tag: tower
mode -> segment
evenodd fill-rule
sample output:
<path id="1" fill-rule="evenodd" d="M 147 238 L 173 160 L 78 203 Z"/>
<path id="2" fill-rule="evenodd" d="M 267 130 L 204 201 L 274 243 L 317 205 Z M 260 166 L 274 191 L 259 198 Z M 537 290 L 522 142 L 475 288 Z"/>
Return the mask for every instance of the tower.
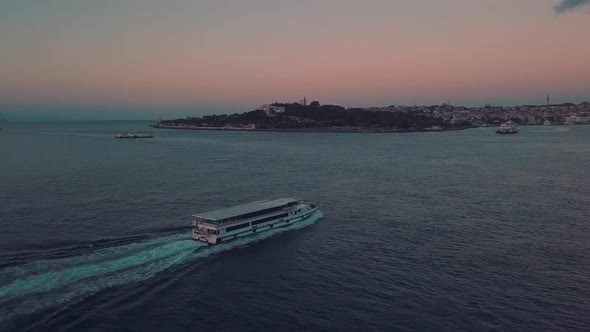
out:
<path id="1" fill-rule="evenodd" d="M 546 98 L 547 106 L 547 111 L 549 110 L 550 104 L 550 97 L 548 93 Z"/>
<path id="2" fill-rule="evenodd" d="M 307 103 L 305 95 L 303 101 L 304 106 L 307 106 Z"/>

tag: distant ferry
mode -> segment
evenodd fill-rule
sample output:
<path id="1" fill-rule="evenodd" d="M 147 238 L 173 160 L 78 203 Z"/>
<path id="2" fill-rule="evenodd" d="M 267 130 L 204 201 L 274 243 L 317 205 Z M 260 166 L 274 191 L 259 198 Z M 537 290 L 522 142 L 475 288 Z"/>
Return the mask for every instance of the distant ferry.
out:
<path id="1" fill-rule="evenodd" d="M 115 138 L 119 139 L 130 138 L 153 138 L 153 135 L 145 133 L 142 133 L 130 131 L 129 133 L 123 134 L 120 133 L 115 135 Z"/>
<path id="2" fill-rule="evenodd" d="M 515 124 L 511 121 L 508 121 L 508 122 L 502 124 L 496 132 L 498 134 L 516 134 L 520 131 L 519 130 Z"/>
<path id="3" fill-rule="evenodd" d="M 320 208 L 318 203 L 309 203 L 290 198 L 283 198 L 274 200 L 264 200 L 194 215 L 193 226 L 196 226 L 192 233 L 192 239 L 211 244 L 217 244 L 235 239 L 239 237 L 247 236 L 277 228 L 291 225 L 307 219 Z"/>

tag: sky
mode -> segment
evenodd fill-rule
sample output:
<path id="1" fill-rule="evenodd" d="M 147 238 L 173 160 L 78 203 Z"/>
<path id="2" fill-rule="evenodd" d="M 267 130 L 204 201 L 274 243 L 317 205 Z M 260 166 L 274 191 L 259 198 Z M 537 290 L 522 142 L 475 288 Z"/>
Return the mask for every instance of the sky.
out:
<path id="1" fill-rule="evenodd" d="M 499 105 L 542 104 L 549 93 L 553 102 L 579 102 L 590 99 L 590 0 L 248 0 L 112 0 L 90 1 L 62 0 L 1 0 L 0 5 L 0 116 L 48 118 L 50 113 L 78 119 L 97 118 L 150 118 L 248 111 L 264 103 L 298 101 L 303 98 L 350 107 L 449 103 L 456 105 L 476 106 L 492 102 Z"/>

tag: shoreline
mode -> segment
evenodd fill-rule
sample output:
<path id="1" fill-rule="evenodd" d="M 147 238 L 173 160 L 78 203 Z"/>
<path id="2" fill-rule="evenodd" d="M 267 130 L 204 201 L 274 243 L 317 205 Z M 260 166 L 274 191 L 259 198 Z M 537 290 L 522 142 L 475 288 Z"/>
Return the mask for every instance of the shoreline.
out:
<path id="1" fill-rule="evenodd" d="M 154 124 L 156 125 L 148 125 L 155 129 L 189 130 L 214 131 L 236 131 L 259 132 L 303 132 L 326 133 L 403 133 L 426 132 L 438 132 L 455 131 L 478 128 L 478 126 L 472 126 L 452 128 L 445 128 L 437 130 L 413 129 L 402 130 L 398 129 L 384 128 L 360 127 L 323 127 L 307 128 L 259 129 L 224 127 L 206 127 L 184 126 L 168 126 Z"/>

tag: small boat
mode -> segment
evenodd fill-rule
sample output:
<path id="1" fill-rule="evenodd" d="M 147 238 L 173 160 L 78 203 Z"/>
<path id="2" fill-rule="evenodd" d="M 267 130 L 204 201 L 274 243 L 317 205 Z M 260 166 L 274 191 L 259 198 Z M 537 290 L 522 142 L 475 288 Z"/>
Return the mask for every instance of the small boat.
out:
<path id="1" fill-rule="evenodd" d="M 120 133 L 115 135 L 116 140 L 117 139 L 132 138 L 153 138 L 153 135 L 146 133 L 136 132 L 130 131 L 129 133 L 123 134 Z"/>
<path id="2" fill-rule="evenodd" d="M 276 228 L 289 226 L 308 219 L 311 215 L 319 209 L 319 204 L 315 203 L 306 203 L 302 201 L 290 198 L 283 198 L 272 200 L 264 200 L 194 215 L 193 226 L 198 227 L 192 230 L 192 239 L 210 244 L 217 244 L 227 242 L 234 239 L 259 233 Z"/>
<path id="3" fill-rule="evenodd" d="M 551 126 L 552 124 L 549 120 L 545 120 L 544 122 L 544 126 Z"/>
<path id="4" fill-rule="evenodd" d="M 519 130 L 512 120 L 507 122 L 502 124 L 496 132 L 498 134 L 516 134 L 520 131 Z"/>

